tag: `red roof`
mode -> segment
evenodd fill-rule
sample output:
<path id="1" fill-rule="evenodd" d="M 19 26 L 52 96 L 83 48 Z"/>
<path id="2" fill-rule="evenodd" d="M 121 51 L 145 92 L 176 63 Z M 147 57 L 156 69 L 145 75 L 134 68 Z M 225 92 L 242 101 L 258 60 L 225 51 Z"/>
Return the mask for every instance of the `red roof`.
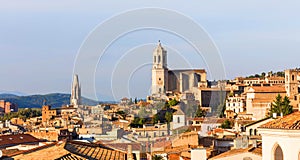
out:
<path id="1" fill-rule="evenodd" d="M 261 126 L 260 128 L 264 128 L 277 129 L 285 129 L 296 130 L 300 130 L 300 112 L 298 111 L 285 116 L 283 118 L 279 118 L 269 122 Z"/>
<path id="2" fill-rule="evenodd" d="M 20 144 L 24 144 L 33 143 L 42 142 L 42 140 L 36 138 L 28 134 L 19 134 L 15 135 L 4 135 L 0 136 L 0 146 L 1 148 L 9 146 L 19 145 Z"/>

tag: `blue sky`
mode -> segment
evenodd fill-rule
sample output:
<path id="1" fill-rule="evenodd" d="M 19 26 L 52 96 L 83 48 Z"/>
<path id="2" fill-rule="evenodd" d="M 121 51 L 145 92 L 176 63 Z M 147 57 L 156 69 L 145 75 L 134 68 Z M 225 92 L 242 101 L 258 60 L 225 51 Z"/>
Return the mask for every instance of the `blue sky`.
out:
<path id="1" fill-rule="evenodd" d="M 181 1 L 143 1 L 139 0 L 122 2 L 118 1 L 108 1 L 104 2 L 94 1 L 87 2 L 83 1 L 27 1 L 1 0 L 0 5 L 0 52 L 1 58 L 0 69 L 0 90 L 9 91 L 18 91 L 30 94 L 43 94 L 55 92 L 69 93 L 71 84 L 74 64 L 80 46 L 91 31 L 100 24 L 114 16 L 127 11 L 146 7 L 163 8 L 176 11 L 191 18 L 205 29 L 217 46 L 223 61 L 227 78 L 231 79 L 237 76 L 244 76 L 271 70 L 275 71 L 299 67 L 300 21 L 298 20 L 300 15 L 300 1 L 290 1 L 268 0 L 263 2 L 258 0 L 246 1 L 237 1 L 230 0 L 222 2 L 213 0 L 209 1 L 195 1 L 182 3 Z M 105 55 L 99 62 L 95 72 L 95 85 L 97 98 L 101 100 L 114 99 L 112 92 L 117 92 L 124 85 L 128 87 L 130 91 L 118 92 L 117 99 L 121 96 L 144 97 L 148 94 L 151 80 L 151 65 L 137 66 L 133 65 L 132 78 L 130 82 L 124 82 L 118 78 L 111 80 L 113 71 L 119 75 L 124 72 L 118 73 L 118 64 L 124 63 L 117 59 L 122 56 L 127 57 L 126 64 L 133 64 L 141 58 L 139 52 L 150 52 L 141 57 L 151 59 L 152 49 L 160 39 L 168 50 L 170 68 L 185 68 L 190 67 L 207 69 L 203 59 L 193 54 L 193 49 L 182 40 L 174 35 L 160 31 L 148 30 L 130 33 L 121 38 L 108 48 Z M 83 95 L 92 98 L 94 93 L 82 85 Z M 186 62 L 177 63 L 180 58 Z M 112 89 L 112 80 L 116 85 Z"/>

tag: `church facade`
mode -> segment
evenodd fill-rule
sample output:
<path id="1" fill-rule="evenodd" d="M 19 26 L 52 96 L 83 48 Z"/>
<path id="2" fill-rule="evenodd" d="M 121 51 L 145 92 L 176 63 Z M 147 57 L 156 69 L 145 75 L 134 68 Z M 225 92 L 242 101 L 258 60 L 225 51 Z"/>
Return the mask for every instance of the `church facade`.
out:
<path id="1" fill-rule="evenodd" d="M 167 52 L 162 46 L 160 42 L 159 42 L 158 46 L 154 49 L 153 54 L 152 78 L 152 88 L 151 86 L 152 95 L 165 95 L 165 94 L 170 92 L 174 93 L 177 92 L 181 93 L 188 92 L 192 92 L 196 89 L 199 88 L 203 88 L 207 87 L 206 71 L 203 69 L 185 69 L 173 70 L 169 70 L 167 66 Z"/>

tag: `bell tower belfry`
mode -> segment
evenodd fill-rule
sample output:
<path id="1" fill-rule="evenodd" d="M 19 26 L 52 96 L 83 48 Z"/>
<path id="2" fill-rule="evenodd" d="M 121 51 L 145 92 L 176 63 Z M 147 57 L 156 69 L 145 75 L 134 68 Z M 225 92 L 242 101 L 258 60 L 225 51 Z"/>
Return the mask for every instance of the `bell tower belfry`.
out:
<path id="1" fill-rule="evenodd" d="M 153 52 L 153 57 L 152 76 L 152 95 L 155 94 L 165 94 L 167 90 L 168 82 L 168 77 L 167 58 L 167 52 L 162 46 L 160 40 L 158 44 L 158 45 Z"/>

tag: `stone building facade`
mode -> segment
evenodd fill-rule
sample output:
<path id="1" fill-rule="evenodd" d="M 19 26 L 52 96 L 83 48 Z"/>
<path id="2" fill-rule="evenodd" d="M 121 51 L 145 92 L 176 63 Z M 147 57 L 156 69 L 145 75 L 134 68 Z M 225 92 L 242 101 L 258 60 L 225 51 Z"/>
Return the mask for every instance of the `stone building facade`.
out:
<path id="1" fill-rule="evenodd" d="M 194 87 L 195 88 L 202 87 L 207 87 L 206 72 L 204 69 L 191 69 L 173 70 L 169 70 L 167 64 L 167 52 L 162 46 L 160 42 L 159 42 L 158 46 L 154 49 L 153 55 L 152 78 L 152 95 L 163 95 L 167 93 L 168 92 L 180 92 L 182 93 L 186 91 L 192 91 Z"/>

